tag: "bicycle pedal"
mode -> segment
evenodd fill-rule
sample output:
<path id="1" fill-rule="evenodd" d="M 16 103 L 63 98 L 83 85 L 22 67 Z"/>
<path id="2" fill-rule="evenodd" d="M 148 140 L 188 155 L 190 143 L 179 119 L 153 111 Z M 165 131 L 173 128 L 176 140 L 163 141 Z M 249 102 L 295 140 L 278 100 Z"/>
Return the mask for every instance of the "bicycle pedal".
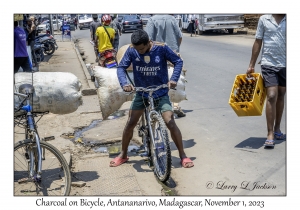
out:
<path id="1" fill-rule="evenodd" d="M 45 137 L 44 136 L 43 141 L 47 141 L 54 140 L 56 138 L 53 136 L 48 136 L 50 137 Z"/>

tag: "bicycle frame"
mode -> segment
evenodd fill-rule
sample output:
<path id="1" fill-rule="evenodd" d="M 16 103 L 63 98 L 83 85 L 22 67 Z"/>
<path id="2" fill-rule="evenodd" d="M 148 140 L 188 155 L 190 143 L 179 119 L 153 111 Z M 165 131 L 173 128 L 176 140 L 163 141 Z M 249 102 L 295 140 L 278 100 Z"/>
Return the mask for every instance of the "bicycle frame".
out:
<path id="1" fill-rule="evenodd" d="M 160 113 L 155 110 L 154 102 L 153 97 L 153 92 L 161 88 L 165 88 L 169 86 L 165 84 L 160 86 L 159 86 L 156 88 L 147 89 L 145 88 L 140 88 L 136 87 L 136 91 L 143 91 L 147 90 L 147 91 L 149 94 L 148 98 L 149 100 L 150 105 L 149 106 L 145 108 L 144 114 L 142 116 L 142 125 L 139 129 L 140 131 L 144 133 L 145 137 L 146 135 L 147 137 L 150 132 L 150 140 L 155 147 L 153 132 L 151 124 L 152 118 L 156 118 L 154 117 L 160 115 Z M 149 156 L 149 149 L 147 143 L 147 142 L 143 142 L 146 149 L 147 154 L 141 155 L 144 156 Z M 146 128 L 146 133 L 144 129 L 143 131 L 142 128 Z M 148 128 L 149 132 L 147 130 Z M 148 138 L 147 140 L 149 141 Z M 144 141 L 144 139 L 142 140 Z"/>
<path id="2" fill-rule="evenodd" d="M 34 165 L 35 153 L 36 152 L 31 149 L 28 150 L 29 153 L 30 163 L 29 169 L 30 173 L 30 177 L 38 181 L 41 179 L 42 161 L 42 153 L 40 143 L 40 139 L 37 133 L 36 127 L 35 123 L 34 118 L 31 112 L 32 111 L 32 107 L 29 102 L 30 95 L 29 93 L 25 94 L 18 93 L 14 93 L 14 94 L 19 96 L 24 97 L 24 99 L 21 103 L 18 110 L 22 110 L 26 111 L 27 125 L 25 130 L 25 134 L 26 138 L 28 138 L 34 141 L 34 139 L 37 146 L 37 159 L 38 163 L 37 168 L 37 174 L 35 178 L 34 175 Z M 26 105 L 22 104 L 26 101 Z M 27 133 L 28 134 L 30 135 L 28 137 Z"/>
<path id="3" fill-rule="evenodd" d="M 154 105 L 153 96 L 152 98 L 153 91 L 150 91 L 149 94 L 149 100 L 150 104 L 148 108 L 145 109 L 145 115 L 147 119 L 147 122 L 150 135 L 150 140 L 151 140 L 153 145 L 155 145 L 154 140 L 153 132 L 151 124 L 151 120 L 152 120 L 151 118 L 156 116 L 159 115 L 160 115 L 155 109 Z"/>

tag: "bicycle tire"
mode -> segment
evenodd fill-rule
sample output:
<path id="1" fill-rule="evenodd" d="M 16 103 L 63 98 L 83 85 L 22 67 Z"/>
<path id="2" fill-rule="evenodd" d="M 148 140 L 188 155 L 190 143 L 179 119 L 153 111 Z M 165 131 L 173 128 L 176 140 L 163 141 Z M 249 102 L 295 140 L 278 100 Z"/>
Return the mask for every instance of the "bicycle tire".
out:
<path id="1" fill-rule="evenodd" d="M 171 172 L 171 152 L 170 147 L 169 138 L 165 123 L 161 116 L 157 116 L 156 119 L 152 119 L 152 129 L 154 140 L 155 141 L 150 141 L 151 158 L 153 163 L 154 168 L 154 172 L 159 180 L 162 182 L 164 182 L 168 180 L 170 176 Z M 157 147 L 154 147 L 153 142 L 155 142 L 156 146 Z"/>
<path id="2" fill-rule="evenodd" d="M 14 146 L 14 196 L 41 196 L 39 195 L 47 196 L 65 196 L 69 195 L 71 188 L 71 176 L 69 167 L 67 162 L 61 152 L 56 148 L 52 145 L 46 142 L 42 141 L 40 143 L 42 151 L 46 152 L 42 155 L 46 157 L 42 161 L 42 178 L 40 183 L 34 181 L 30 178 L 29 173 L 29 159 L 26 158 L 26 148 L 31 148 L 36 149 L 36 143 L 29 139 L 17 142 Z M 36 161 L 34 164 L 36 169 L 37 164 Z"/>

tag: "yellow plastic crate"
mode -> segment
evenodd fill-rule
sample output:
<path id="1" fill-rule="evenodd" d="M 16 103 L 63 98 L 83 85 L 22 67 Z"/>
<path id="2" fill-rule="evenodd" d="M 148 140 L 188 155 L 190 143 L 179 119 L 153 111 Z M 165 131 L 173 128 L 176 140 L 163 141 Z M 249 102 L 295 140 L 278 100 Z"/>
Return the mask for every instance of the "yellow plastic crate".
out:
<path id="1" fill-rule="evenodd" d="M 249 97 L 248 101 L 242 101 L 244 102 L 238 101 L 242 97 L 237 97 L 240 96 L 237 92 L 241 92 L 241 80 L 243 81 L 247 81 L 247 76 L 246 74 L 242 74 L 236 75 L 231 92 L 229 99 L 229 103 L 230 105 L 238 116 L 261 116 L 262 114 L 263 109 L 266 97 L 266 90 L 264 87 L 263 83 L 263 79 L 260 73 L 253 73 L 251 74 L 256 80 L 255 88 L 251 90 L 253 94 L 251 98 Z"/>

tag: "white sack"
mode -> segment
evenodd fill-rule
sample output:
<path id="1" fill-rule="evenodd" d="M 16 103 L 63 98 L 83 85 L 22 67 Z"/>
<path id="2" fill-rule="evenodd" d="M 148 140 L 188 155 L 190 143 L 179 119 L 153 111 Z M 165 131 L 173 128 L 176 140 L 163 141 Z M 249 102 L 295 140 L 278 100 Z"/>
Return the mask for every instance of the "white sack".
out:
<path id="1" fill-rule="evenodd" d="M 119 83 L 117 75 L 117 68 L 112 68 L 108 69 L 100 66 L 95 66 L 93 69 L 95 78 L 99 84 L 98 93 L 99 101 L 103 119 L 106 119 L 110 115 L 116 111 L 127 101 L 133 100 L 134 95 L 132 94 L 129 95 L 123 91 Z M 171 102 L 179 103 L 181 101 L 186 100 L 185 86 L 185 82 L 186 82 L 185 78 L 181 75 L 178 81 L 177 85 L 176 90 L 169 90 L 169 94 Z M 173 73 L 173 69 L 171 66 L 169 69 L 169 79 Z M 128 71 L 129 75 L 133 82 L 133 75 L 132 71 Z"/>
<path id="2" fill-rule="evenodd" d="M 55 114 L 67 114 L 76 111 L 79 106 L 82 105 L 82 96 L 80 90 L 82 85 L 78 79 L 74 74 L 67 72 L 38 72 L 32 73 L 24 72 L 20 72 L 15 74 L 15 90 L 19 92 L 19 86 L 23 84 L 31 84 L 34 86 L 33 101 L 33 111 L 39 112 L 43 112 L 48 111 Z M 18 96 L 14 96 L 15 106 L 19 104 L 22 99 Z M 31 80 L 33 75 L 33 81 Z"/>

